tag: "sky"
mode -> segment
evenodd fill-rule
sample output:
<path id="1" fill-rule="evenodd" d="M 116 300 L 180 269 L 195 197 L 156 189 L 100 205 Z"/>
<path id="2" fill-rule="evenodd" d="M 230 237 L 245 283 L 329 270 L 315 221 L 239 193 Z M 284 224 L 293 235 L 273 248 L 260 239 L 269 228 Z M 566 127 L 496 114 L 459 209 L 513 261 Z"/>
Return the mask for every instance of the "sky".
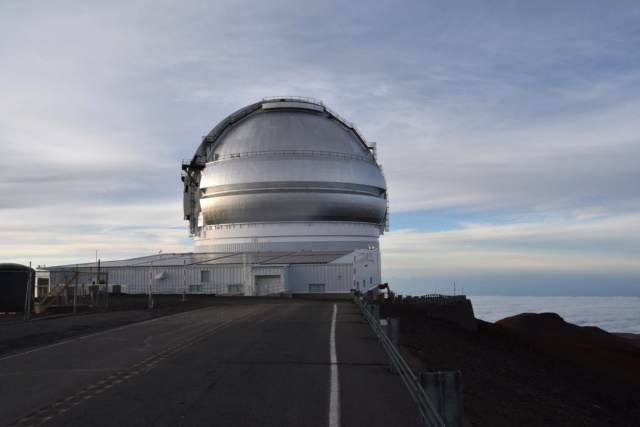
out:
<path id="1" fill-rule="evenodd" d="M 300 96 L 316 98 L 356 125 L 367 140 L 376 142 L 389 190 L 391 231 L 382 236 L 383 279 L 404 294 L 464 292 L 471 295 L 551 295 L 640 296 L 640 4 L 635 1 L 443 1 L 439 0 L 320 2 L 280 1 L 135 0 L 100 2 L 69 0 L 4 0 L 0 10 L 0 261 L 39 266 L 122 259 L 162 252 L 192 252 L 193 246 L 182 211 L 181 160 L 191 158 L 203 136 L 231 112 L 269 96 Z"/>
<path id="2" fill-rule="evenodd" d="M 629 333 L 640 334 L 640 297 L 588 297 L 538 296 L 532 297 L 524 296 L 470 296 L 475 317 L 489 322 L 493 322 L 523 313 L 555 313 L 561 316 L 566 322 L 581 326 L 595 326 L 612 333 Z"/>

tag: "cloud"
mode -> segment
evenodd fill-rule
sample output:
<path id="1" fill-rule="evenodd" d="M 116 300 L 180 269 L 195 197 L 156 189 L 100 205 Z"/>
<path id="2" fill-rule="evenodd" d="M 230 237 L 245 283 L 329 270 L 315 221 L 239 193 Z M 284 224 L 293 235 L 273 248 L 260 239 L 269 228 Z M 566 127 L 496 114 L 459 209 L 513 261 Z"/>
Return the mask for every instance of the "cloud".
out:
<path id="1" fill-rule="evenodd" d="M 389 188 L 393 231 L 381 240 L 386 271 L 404 276 L 422 274 L 425 264 L 430 270 L 519 271 L 534 268 L 556 272 L 573 270 L 634 270 L 639 246 L 628 231 L 638 229 L 639 135 L 640 89 L 637 22 L 640 7 L 631 1 L 614 8 L 595 2 L 512 4 L 343 2 L 239 1 L 118 1 L 107 4 L 73 1 L 62 3 L 36 1 L 4 3 L 0 8 L 0 55 L 6 59 L 0 72 L 0 218 L 0 261 L 27 260 L 36 252 L 44 264 L 80 257 L 94 246 L 115 259 L 161 246 L 164 252 L 191 248 L 181 210 L 180 160 L 191 157 L 203 136 L 230 113 L 265 96 L 296 95 L 318 98 L 358 127 L 365 137 L 377 143 Z M 434 217 L 443 228 L 430 224 Z"/>
<path id="2" fill-rule="evenodd" d="M 549 217 L 533 221 L 497 225 L 476 223 L 462 223 L 459 229 L 436 232 L 417 232 L 413 230 L 399 230 L 390 232 L 381 239 L 381 247 L 385 256 L 385 268 L 398 272 L 404 270 L 406 275 L 426 274 L 430 271 L 453 271 L 463 269 L 494 271 L 526 271 L 534 268 L 560 272 L 573 271 L 595 271 L 608 270 L 636 272 L 640 267 L 636 252 L 640 241 L 631 231 L 640 228 L 640 216 L 636 214 L 622 217 L 603 218 L 578 220 L 571 218 Z"/>
<path id="3" fill-rule="evenodd" d="M 640 315 L 637 308 L 640 303 L 640 297 L 540 297 L 470 296 L 473 305 L 476 318 L 491 322 L 493 322 L 522 313 L 541 313 L 550 312 L 559 314 L 565 321 L 581 326 L 597 326 L 609 332 L 622 332 L 640 334 Z"/>
<path id="4" fill-rule="evenodd" d="M 0 222 L 13 224 L 15 228 L 2 231 L 3 243 L 0 249 L 0 259 L 13 259 L 24 264 L 31 262 L 35 265 L 43 264 L 52 265 L 92 261 L 96 249 L 102 259 L 111 260 L 146 255 L 160 251 L 167 252 L 192 252 L 192 245 L 182 224 L 182 213 L 171 199 L 163 203 L 148 204 L 125 203 L 118 205 L 109 205 L 73 204 L 70 209 L 63 206 L 44 209 L 24 209 L 0 210 Z"/>

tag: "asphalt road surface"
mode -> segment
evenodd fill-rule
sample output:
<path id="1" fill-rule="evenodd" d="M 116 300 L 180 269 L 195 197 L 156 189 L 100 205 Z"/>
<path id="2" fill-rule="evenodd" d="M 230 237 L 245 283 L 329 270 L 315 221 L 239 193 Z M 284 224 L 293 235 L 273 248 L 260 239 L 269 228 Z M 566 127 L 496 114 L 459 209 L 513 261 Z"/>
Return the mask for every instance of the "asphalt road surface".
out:
<path id="1" fill-rule="evenodd" d="M 364 318 L 350 302 L 310 301 L 301 303 L 216 306 L 134 324 L 41 347 L 0 355 L 0 424 L 5 425 L 143 425 L 290 426 L 406 426 L 420 424 L 417 408 L 399 377 L 390 373 L 388 358 Z"/>

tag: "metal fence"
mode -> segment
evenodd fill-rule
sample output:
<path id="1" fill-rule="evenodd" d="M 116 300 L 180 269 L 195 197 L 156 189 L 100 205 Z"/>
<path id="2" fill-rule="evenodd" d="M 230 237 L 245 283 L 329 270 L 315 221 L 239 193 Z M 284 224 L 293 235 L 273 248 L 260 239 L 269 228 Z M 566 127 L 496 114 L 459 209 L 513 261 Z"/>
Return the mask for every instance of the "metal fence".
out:
<path id="1" fill-rule="evenodd" d="M 74 313 L 78 311 L 97 310 L 104 310 L 108 308 L 108 294 L 114 291 L 113 286 L 108 284 L 106 272 L 98 272 L 83 274 L 77 270 L 57 272 L 49 278 L 38 278 L 35 290 L 35 300 L 32 308 L 36 314 L 55 313 Z"/>
<path id="2" fill-rule="evenodd" d="M 352 154 L 317 150 L 271 150 L 269 151 L 258 151 L 235 153 L 223 155 L 215 155 L 215 158 L 210 159 L 209 161 L 217 161 L 234 160 L 239 158 L 256 157 L 285 156 L 318 156 L 333 157 L 361 161 L 376 165 L 375 161 L 366 157 Z M 183 159 L 182 162 L 183 166 L 191 165 L 192 160 L 188 159 Z M 188 173 L 184 170 L 183 175 L 184 176 Z"/>
<path id="3" fill-rule="evenodd" d="M 352 297 L 356 305 L 360 310 L 374 330 L 380 341 L 389 355 L 391 362 L 397 369 L 404 383 L 418 407 L 422 420 L 429 426 L 440 426 L 444 427 L 444 422 L 425 392 L 420 382 L 396 348 L 381 327 L 379 321 L 367 310 L 358 296 L 353 292 Z"/>
<path id="4" fill-rule="evenodd" d="M 394 298 L 391 302 L 398 303 L 421 304 L 450 305 L 454 305 L 464 303 L 468 300 L 465 295 L 455 295 L 427 294 L 429 295 L 417 296 L 405 296 L 399 295 Z"/>
<path id="5" fill-rule="evenodd" d="M 236 283 L 224 284 L 198 283 L 189 283 L 180 286 L 173 284 L 167 285 L 155 283 L 151 285 L 142 283 L 129 285 L 125 288 L 123 287 L 122 291 L 131 294 L 145 294 L 150 292 L 157 295 L 166 294 L 177 294 L 183 292 L 184 287 L 184 294 L 207 294 L 211 295 L 232 294 L 244 294 L 244 285 Z"/>

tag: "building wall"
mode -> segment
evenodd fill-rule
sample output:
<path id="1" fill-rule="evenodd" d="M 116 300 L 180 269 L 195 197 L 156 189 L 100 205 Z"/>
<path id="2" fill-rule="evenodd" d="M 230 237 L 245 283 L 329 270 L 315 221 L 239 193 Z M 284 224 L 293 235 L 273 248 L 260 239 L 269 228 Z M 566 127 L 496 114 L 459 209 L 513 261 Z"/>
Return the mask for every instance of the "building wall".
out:
<path id="1" fill-rule="evenodd" d="M 324 293 L 346 293 L 350 292 L 353 282 L 353 264 L 328 264 L 324 265 L 289 265 L 289 274 L 287 287 L 294 293 L 310 293 L 310 285 L 324 285 Z M 322 293 L 317 288 L 311 289 L 311 293 Z"/>
<path id="2" fill-rule="evenodd" d="M 356 267 L 356 288 L 362 291 L 368 290 L 372 287 L 382 283 L 381 271 L 380 252 L 378 251 L 369 251 L 361 253 L 357 256 Z"/>
<path id="3" fill-rule="evenodd" d="M 120 285 L 123 293 L 148 293 L 150 284 L 152 293 L 159 294 L 181 294 L 186 283 L 187 293 L 227 293 L 230 285 L 243 285 L 242 266 L 220 266 L 192 265 L 185 268 L 181 266 L 145 267 L 128 266 L 124 267 L 112 267 L 101 269 L 98 281 L 110 285 L 110 291 L 113 285 Z M 83 289 L 93 284 L 98 274 L 96 269 L 79 268 L 80 273 L 74 283 L 85 286 L 79 288 Z M 51 285 L 65 282 L 73 276 L 74 270 L 53 270 L 49 272 Z"/>
<path id="4" fill-rule="evenodd" d="M 299 264 L 266 266 L 260 265 L 200 265 L 149 267 L 128 266 L 103 268 L 100 272 L 99 282 L 109 285 L 111 291 L 113 285 L 119 285 L 122 292 L 136 294 L 149 292 L 149 285 L 153 294 L 181 294 L 185 285 L 188 294 L 199 293 L 212 294 L 241 293 L 245 295 L 260 295 L 285 291 L 302 294 L 313 293 L 349 293 L 354 286 L 354 262 L 331 264 Z M 364 286 L 368 289 L 370 285 L 379 283 L 380 279 L 378 269 L 379 263 L 374 260 L 379 258 L 375 253 L 359 253 L 356 263 L 356 279 L 360 290 Z M 80 288 L 85 290 L 94 283 L 98 275 L 96 269 L 81 268 L 76 283 L 86 285 Z M 48 272 L 52 284 L 69 280 L 76 271 L 69 269 L 59 269 Z"/>
<path id="5" fill-rule="evenodd" d="M 228 266 L 190 265 L 185 268 L 180 266 L 153 268 L 152 292 L 172 294 L 181 293 L 186 281 L 187 293 L 195 293 L 220 294 L 229 292 L 229 285 L 244 285 L 242 265 L 232 265 Z M 130 267 L 109 270 L 109 283 L 123 285 L 123 292 L 132 293 L 148 293 L 151 271 L 150 267 L 134 269 Z M 162 271 L 164 273 L 162 278 L 157 278 Z"/>
<path id="6" fill-rule="evenodd" d="M 256 252 L 279 251 L 320 250 L 337 250 L 361 248 L 366 248 L 373 244 L 377 247 L 380 233 L 380 227 L 374 224 L 363 223 L 317 222 L 289 222 L 285 223 L 229 224 L 203 227 L 195 238 L 194 252 Z"/>
<path id="7" fill-rule="evenodd" d="M 309 241 L 305 242 L 259 242 L 220 244 L 211 244 L 201 243 L 193 248 L 196 253 L 223 252 L 291 252 L 303 250 L 307 251 L 320 250 L 348 250 L 356 248 L 366 248 L 372 244 L 376 244 L 377 240 L 371 238 L 361 241 L 323 241 L 313 242 Z"/>

